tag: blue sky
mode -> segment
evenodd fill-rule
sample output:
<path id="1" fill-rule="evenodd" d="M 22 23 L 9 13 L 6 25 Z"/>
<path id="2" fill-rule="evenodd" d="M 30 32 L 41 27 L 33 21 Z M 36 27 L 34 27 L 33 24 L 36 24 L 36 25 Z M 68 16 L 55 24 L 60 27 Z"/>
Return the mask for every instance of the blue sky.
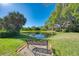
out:
<path id="1" fill-rule="evenodd" d="M 3 17 L 7 15 L 9 11 L 10 12 L 14 11 L 18 12 L 17 11 L 24 15 L 25 17 L 26 19 L 27 17 L 27 21 L 25 25 L 24 24 L 25 27 L 38 26 L 43 26 L 46 20 L 48 20 L 48 19 L 51 14 L 55 9 L 55 4 L 50 4 L 36 3 L 18 3 L 14 4 L 0 4 L 0 17 Z"/>

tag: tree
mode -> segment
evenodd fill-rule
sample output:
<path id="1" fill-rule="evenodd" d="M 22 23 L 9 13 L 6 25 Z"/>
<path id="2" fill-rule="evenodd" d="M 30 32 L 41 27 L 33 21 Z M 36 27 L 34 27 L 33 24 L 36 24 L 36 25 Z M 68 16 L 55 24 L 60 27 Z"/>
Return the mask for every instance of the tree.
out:
<path id="1" fill-rule="evenodd" d="M 55 31 L 56 27 L 55 29 L 55 24 L 59 23 L 60 13 L 61 15 L 62 5 L 61 4 L 57 4 L 56 7 L 56 9 L 51 15 L 45 24 L 46 24 L 45 27 L 47 27 L 47 28 L 52 30 Z"/>
<path id="2" fill-rule="evenodd" d="M 20 31 L 20 30 L 25 23 L 26 22 L 26 18 L 23 16 L 25 15 L 23 15 L 18 12 L 11 12 L 6 16 L 4 17 L 5 27 L 5 29 L 9 32 L 14 32 L 19 33 Z"/>
<path id="3" fill-rule="evenodd" d="M 79 22 L 79 13 L 78 15 L 79 11 L 79 4 L 68 4 L 68 6 L 67 7 L 63 9 L 62 14 L 62 15 L 64 18 L 64 22 L 62 22 L 66 25 L 63 26 L 65 30 L 66 28 L 66 31 L 77 32 L 79 32 L 79 24 L 78 26 Z"/>
<path id="4" fill-rule="evenodd" d="M 4 21 L 1 17 L 0 20 L 0 30 L 4 30 Z"/>
<path id="5" fill-rule="evenodd" d="M 69 31 L 69 32 L 79 32 L 79 4 L 76 4 L 76 3 L 75 4 L 65 4 L 65 3 L 64 4 L 57 4 L 56 7 L 55 11 L 52 13 L 48 20 L 47 20 L 46 25 L 45 25 L 47 28 L 51 28 L 51 31 L 52 29 L 56 31 L 57 29 L 61 31 L 65 30 L 65 31 Z M 59 26 L 59 28 L 58 27 L 55 27 L 56 24 Z M 60 28 L 60 29 L 59 29 Z"/>
<path id="6" fill-rule="evenodd" d="M 2 19 L 0 17 L 0 30 L 2 30 Z"/>
<path id="7" fill-rule="evenodd" d="M 32 25 L 31 30 L 40 30 L 40 27 L 33 26 Z"/>

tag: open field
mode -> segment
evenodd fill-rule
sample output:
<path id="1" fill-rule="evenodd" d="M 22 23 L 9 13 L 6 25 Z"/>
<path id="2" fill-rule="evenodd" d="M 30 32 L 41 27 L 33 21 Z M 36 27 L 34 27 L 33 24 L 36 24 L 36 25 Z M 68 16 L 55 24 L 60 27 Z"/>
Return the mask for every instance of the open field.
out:
<path id="1" fill-rule="evenodd" d="M 54 53 L 54 55 L 63 56 L 79 56 L 79 33 L 58 33 L 57 35 L 53 36 L 52 35 L 49 39 L 49 44 L 53 45 L 52 46 L 52 49 Z"/>

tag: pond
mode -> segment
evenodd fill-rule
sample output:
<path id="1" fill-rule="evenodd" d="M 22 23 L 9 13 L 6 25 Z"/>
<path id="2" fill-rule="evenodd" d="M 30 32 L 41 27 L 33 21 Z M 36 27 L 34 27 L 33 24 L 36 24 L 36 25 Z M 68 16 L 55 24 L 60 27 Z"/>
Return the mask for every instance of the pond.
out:
<path id="1" fill-rule="evenodd" d="M 31 37 L 33 37 L 37 39 L 43 39 L 48 37 L 51 36 L 51 33 L 43 32 L 45 33 L 37 32 L 23 32 L 23 34 L 25 34 Z"/>
<path id="2" fill-rule="evenodd" d="M 34 37 L 38 39 L 43 39 L 47 37 L 43 34 L 31 34 L 28 36 Z"/>

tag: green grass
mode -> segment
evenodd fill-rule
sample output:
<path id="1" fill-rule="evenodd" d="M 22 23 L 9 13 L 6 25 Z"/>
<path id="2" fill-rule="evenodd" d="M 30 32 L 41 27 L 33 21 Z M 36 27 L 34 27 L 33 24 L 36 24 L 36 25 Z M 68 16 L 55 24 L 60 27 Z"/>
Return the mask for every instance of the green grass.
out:
<path id="1" fill-rule="evenodd" d="M 27 33 L 25 34 L 24 33 L 21 33 L 21 35 L 18 36 L 16 36 L 14 38 L 0 38 L 0 55 L 2 55 L 5 56 L 6 55 L 6 56 L 16 56 L 19 55 L 19 54 L 18 55 L 16 51 L 18 48 L 21 47 L 24 43 L 27 43 L 27 40 L 31 39 L 35 41 L 39 41 L 39 40 L 37 40 L 36 38 L 34 38 L 27 35 Z M 40 41 L 41 41 L 41 40 Z M 43 41 L 43 40 L 42 41 Z"/>
<path id="2" fill-rule="evenodd" d="M 49 42 L 52 46 L 52 48 L 54 55 L 63 56 L 79 56 L 79 33 L 58 33 L 57 35 L 53 36 L 53 35 L 49 38 Z"/>
<path id="3" fill-rule="evenodd" d="M 52 48 L 54 55 L 61 56 L 79 56 L 79 33 L 55 33 L 57 34 L 53 36 L 53 35 L 46 39 L 50 40 L 49 41 L 49 44 L 53 45 L 52 46 Z M 17 55 L 16 50 L 20 47 L 21 47 L 22 44 L 26 43 L 27 38 L 28 39 L 32 39 L 36 41 L 36 40 L 35 38 L 30 37 L 26 34 L 27 32 L 23 33 L 20 33 L 23 35 L 17 36 L 14 38 L 0 38 L 0 55 L 7 55 L 11 56 L 9 55 L 16 56 Z M 44 41 L 42 40 L 37 40 L 38 41 Z"/>
<path id="4" fill-rule="evenodd" d="M 31 30 L 25 31 L 21 30 L 20 32 L 24 32 L 29 33 L 27 32 L 32 33 L 38 32 L 43 33 L 50 33 L 55 31 L 49 30 L 49 31 L 37 30 Z"/>
<path id="5" fill-rule="evenodd" d="M 26 42 L 23 41 L 18 39 L 12 38 L 0 38 L 0 55 L 1 55 L 5 56 L 3 55 L 12 56 L 18 55 L 16 52 L 16 50 L 20 47 L 21 47 L 22 44 Z"/>

